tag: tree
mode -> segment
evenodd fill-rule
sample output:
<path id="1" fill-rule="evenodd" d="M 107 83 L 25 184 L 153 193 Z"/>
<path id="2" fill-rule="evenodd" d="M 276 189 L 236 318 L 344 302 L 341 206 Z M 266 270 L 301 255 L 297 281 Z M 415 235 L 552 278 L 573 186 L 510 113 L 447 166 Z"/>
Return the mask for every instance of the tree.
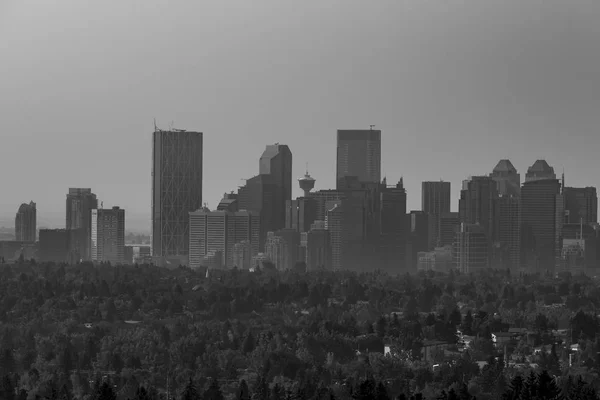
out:
<path id="1" fill-rule="evenodd" d="M 390 400 L 387 390 L 384 384 L 380 381 L 377 386 L 376 389 L 375 394 L 375 398 L 373 399 L 380 400 Z"/>
<path id="2" fill-rule="evenodd" d="M 181 396 L 181 400 L 200 400 L 200 397 L 196 387 L 193 382 L 191 377 L 190 376 L 189 380 L 184 389 Z"/>
<path id="3" fill-rule="evenodd" d="M 217 379 L 212 377 L 209 387 L 206 391 L 203 396 L 203 400 L 224 400 L 224 397 Z"/>
<path id="4" fill-rule="evenodd" d="M 554 379 L 548 372 L 544 370 L 539 374 L 537 384 L 537 394 L 538 398 L 548 400 L 561 399 L 561 392 L 556 383 Z"/>
<path id="5" fill-rule="evenodd" d="M 361 382 L 352 397 L 357 400 L 371 400 L 376 398 L 376 386 L 375 382 L 373 378 L 367 378 Z"/>
<path id="6" fill-rule="evenodd" d="M 93 400 L 116 400 L 116 395 L 112 387 L 109 383 L 110 382 L 105 382 L 101 384 L 96 393 L 95 399 Z"/>
<path id="7" fill-rule="evenodd" d="M 237 393 L 237 400 L 250 400 L 250 395 L 248 386 L 245 380 L 243 378 L 239 386 Z"/>
<path id="8" fill-rule="evenodd" d="M 135 396 L 133 400 L 151 400 L 148 392 L 143 386 L 139 386 L 137 390 Z"/>
<path id="9" fill-rule="evenodd" d="M 262 374 L 258 377 L 257 381 L 253 396 L 251 397 L 255 400 L 260 400 L 267 399 L 269 395 L 269 388 L 264 374 Z"/>

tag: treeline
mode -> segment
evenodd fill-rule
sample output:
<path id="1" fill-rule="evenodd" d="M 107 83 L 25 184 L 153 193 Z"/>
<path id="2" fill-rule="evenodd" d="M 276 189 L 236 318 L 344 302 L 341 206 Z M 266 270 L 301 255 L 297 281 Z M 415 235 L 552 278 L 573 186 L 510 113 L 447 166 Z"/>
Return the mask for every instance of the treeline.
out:
<path id="1" fill-rule="evenodd" d="M 528 377 L 534 370 L 536 382 L 548 375 L 566 397 L 578 384 L 568 384 L 570 376 L 581 376 L 586 392 L 594 397 L 599 384 L 600 346 L 597 307 L 600 303 L 600 293 L 594 281 L 584 276 L 513 276 L 505 271 L 491 271 L 479 276 L 433 273 L 392 277 L 378 273 L 359 275 L 341 272 L 281 272 L 213 271 L 209 274 L 184 268 L 169 270 L 150 266 L 34 265 L 24 263 L 0 266 L 0 398 L 96 399 L 114 395 L 119 400 L 138 398 L 165 398 L 168 392 L 174 400 L 192 392 L 204 398 L 251 396 L 255 398 L 417 398 L 458 398 L 497 399 L 504 393 L 510 395 L 516 375 Z M 493 343 L 491 334 L 516 326 L 531 330 L 531 338 L 506 349 Z M 570 329 L 569 341 L 580 345 L 575 354 L 553 336 L 552 331 L 561 327 Z M 459 354 L 457 329 L 475 337 L 469 349 Z M 430 351 L 432 342 L 444 342 L 444 350 Z M 530 382 L 526 393 L 543 393 Z M 540 346 L 547 346 L 548 351 L 532 351 Z"/>

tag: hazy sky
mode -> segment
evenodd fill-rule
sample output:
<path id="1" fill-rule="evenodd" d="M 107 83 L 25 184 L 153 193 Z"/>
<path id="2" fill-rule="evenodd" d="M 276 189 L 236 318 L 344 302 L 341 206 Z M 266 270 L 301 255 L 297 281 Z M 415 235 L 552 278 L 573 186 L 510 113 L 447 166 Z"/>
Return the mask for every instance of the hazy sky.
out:
<path id="1" fill-rule="evenodd" d="M 213 0 L 0 0 L 0 217 L 11 219 L 21 202 L 37 201 L 39 223 L 63 221 L 67 187 L 92 187 L 106 206 L 121 205 L 131 214 L 150 215 L 151 134 L 155 117 L 160 127 L 204 131 L 204 200 L 213 208 L 222 195 L 258 172 L 258 160 L 266 144 L 288 143 L 294 155 L 294 176 L 303 175 L 306 161 L 319 189 L 335 186 L 335 133 L 337 128 L 365 128 L 374 123 L 383 133 L 383 172 L 391 183 L 403 175 L 410 209 L 420 209 L 420 181 L 444 179 L 452 182 L 455 209 L 461 181 L 470 175 L 488 174 L 500 158 L 509 158 L 521 173 L 538 158 L 544 158 L 560 173 L 564 166 L 568 185 L 600 185 L 600 19 L 600 0 L 553 0 L 389 0 Z"/>

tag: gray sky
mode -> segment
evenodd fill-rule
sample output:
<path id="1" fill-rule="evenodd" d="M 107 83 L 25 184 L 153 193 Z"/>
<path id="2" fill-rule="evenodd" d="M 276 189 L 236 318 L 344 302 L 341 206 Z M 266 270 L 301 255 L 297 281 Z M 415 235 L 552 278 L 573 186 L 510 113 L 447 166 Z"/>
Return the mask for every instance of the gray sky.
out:
<path id="1" fill-rule="evenodd" d="M 538 158 L 544 158 L 560 173 L 564 166 L 568 185 L 598 185 L 600 134 L 600 1 L 573 0 L 389 0 L 213 0 L 0 0 L 0 168 L 1 173 L 0 219 L 12 219 L 21 202 L 37 201 L 39 221 L 63 222 L 67 187 L 92 187 L 105 205 L 122 205 L 129 214 L 149 218 L 150 201 L 151 139 L 154 117 L 164 129 L 174 120 L 174 128 L 204 131 L 204 200 L 214 207 L 224 191 L 236 190 L 240 183 L 258 172 L 258 160 L 266 144 L 277 142 L 289 144 L 294 156 L 294 176 L 302 176 L 306 161 L 319 189 L 335 186 L 335 131 L 339 128 L 367 128 L 371 123 L 383 130 L 383 173 L 394 183 L 403 174 L 410 209 L 420 209 L 420 181 L 444 179 L 452 182 L 455 209 L 461 181 L 470 175 L 489 173 L 500 158 L 509 158 L 521 173 Z"/>

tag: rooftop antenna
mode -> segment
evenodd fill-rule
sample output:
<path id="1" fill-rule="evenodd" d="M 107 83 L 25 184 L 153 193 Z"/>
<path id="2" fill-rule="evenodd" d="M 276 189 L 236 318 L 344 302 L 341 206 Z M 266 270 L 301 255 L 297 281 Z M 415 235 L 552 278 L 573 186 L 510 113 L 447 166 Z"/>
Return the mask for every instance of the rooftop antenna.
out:
<path id="1" fill-rule="evenodd" d="M 374 130 L 372 129 L 377 125 L 374 124 L 370 124 L 372 125 L 368 125 L 370 126 L 370 130 Z"/>
<path id="2" fill-rule="evenodd" d="M 308 162 L 306 162 L 306 174 L 304 174 L 308 176 L 309 175 L 308 168 Z"/>
<path id="3" fill-rule="evenodd" d="M 156 118 L 154 118 L 154 127 L 155 133 L 158 129 L 157 128 L 156 122 Z"/>

